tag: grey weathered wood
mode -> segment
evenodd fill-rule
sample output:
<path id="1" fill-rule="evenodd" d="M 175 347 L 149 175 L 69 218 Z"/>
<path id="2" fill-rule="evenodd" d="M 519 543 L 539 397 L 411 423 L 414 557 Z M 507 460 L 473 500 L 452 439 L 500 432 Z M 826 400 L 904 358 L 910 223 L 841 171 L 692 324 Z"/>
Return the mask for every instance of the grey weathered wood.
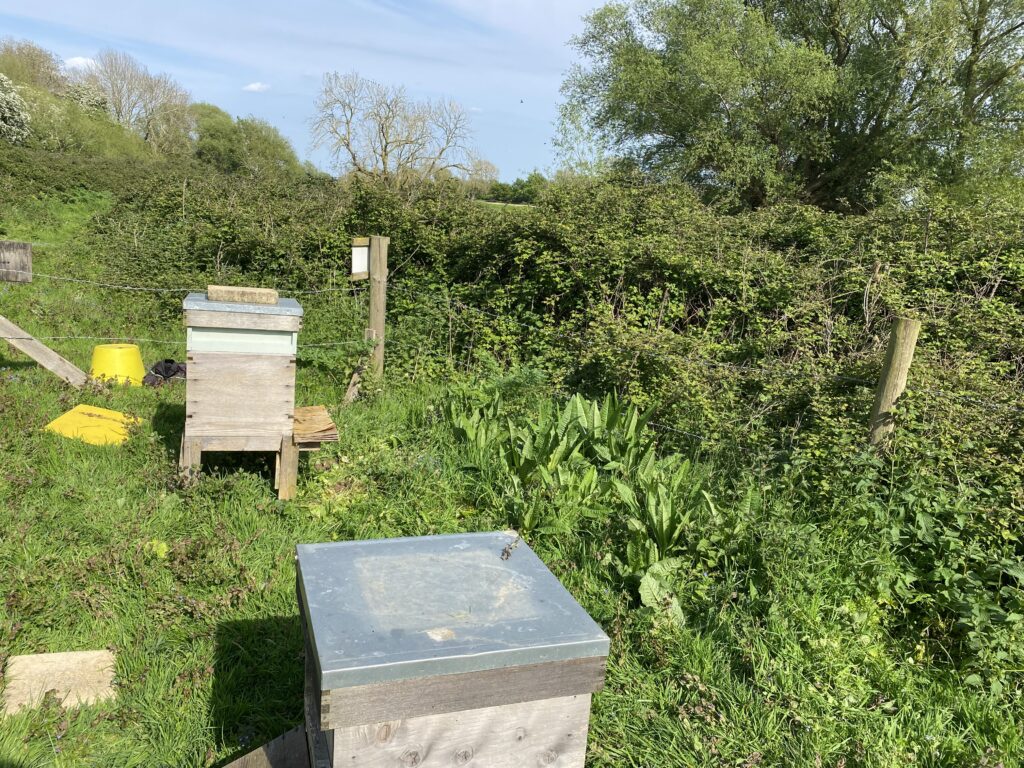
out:
<path id="1" fill-rule="evenodd" d="M 384 371 L 386 298 L 386 289 L 388 274 L 388 265 L 387 258 L 389 241 L 389 237 L 373 236 L 370 240 L 369 268 L 370 276 L 369 327 L 375 344 L 371 354 L 371 368 L 377 377 L 381 377 Z"/>
<path id="2" fill-rule="evenodd" d="M 29 356 L 38 364 L 76 388 L 81 388 L 86 384 L 88 377 L 86 373 L 61 356 L 38 341 L 22 329 L 0 315 L 0 338 L 6 339 L 11 346 Z"/>
<path id="3" fill-rule="evenodd" d="M 894 429 L 893 407 L 905 389 L 921 325 L 921 321 L 905 318 L 896 318 L 893 322 L 888 346 L 881 376 L 876 391 L 876 395 L 869 422 L 870 429 L 869 439 L 872 444 L 880 444 Z"/>
<path id="4" fill-rule="evenodd" d="M 390 720 L 432 715 L 542 699 L 548 699 L 596 692 L 603 687 L 605 668 L 604 656 L 574 660 L 494 669 L 477 672 L 446 675 L 324 691 L 319 697 L 320 727 L 325 730 Z"/>
<path id="5" fill-rule="evenodd" d="M 188 376 L 186 380 L 186 435 L 193 437 L 244 438 L 278 437 L 291 436 L 294 410 L 295 378 L 295 359 L 287 356 L 222 353 L 196 353 L 188 354 Z"/>
<path id="6" fill-rule="evenodd" d="M 450 768 L 455 765 L 473 768 L 518 768 L 552 766 L 560 768 L 582 768 L 585 758 L 591 695 L 585 695 L 527 702 L 409 719 L 399 719 L 351 728 L 337 729 L 333 732 L 333 765 L 338 766 L 358 766 L 362 768 L 399 768 L 403 766 L 422 768 Z"/>
<path id="7" fill-rule="evenodd" d="M 32 243 L 0 240 L 0 281 L 23 283 L 32 282 Z"/>
<path id="8" fill-rule="evenodd" d="M 350 404 L 358 398 L 361 386 L 363 375 L 365 368 L 365 364 L 360 364 L 353 373 L 346 391 L 343 401 L 346 404 Z"/>
<path id="9" fill-rule="evenodd" d="M 236 436 L 202 436 L 195 439 L 203 452 L 209 451 L 220 452 L 279 452 L 282 436 L 273 433 L 273 435 L 259 436 L 244 435 Z"/>
<path id="10" fill-rule="evenodd" d="M 184 314 L 184 322 L 187 327 L 220 328 L 246 330 L 284 331 L 297 332 L 301 329 L 302 318 L 298 316 L 235 312 L 224 312 L 205 310 L 186 310 Z"/>
<path id="11" fill-rule="evenodd" d="M 179 460 L 179 468 L 183 471 L 197 472 L 201 465 L 201 458 L 203 449 L 202 440 L 183 435 L 181 445 Z"/>
<path id="12" fill-rule="evenodd" d="M 309 757 L 304 726 L 300 725 L 249 753 L 227 764 L 224 768 L 309 768 Z"/>
<path id="13" fill-rule="evenodd" d="M 265 288 L 211 285 L 207 288 L 207 297 L 209 301 L 271 305 L 277 305 L 280 296 L 276 290 Z"/>
<path id="14" fill-rule="evenodd" d="M 323 731 L 318 725 L 320 718 L 316 679 L 317 678 L 313 655 L 307 636 L 305 642 L 305 661 L 304 706 L 307 742 L 311 768 L 331 768 L 333 760 L 333 731 Z M 300 618 L 303 614 L 302 602 L 300 598 L 299 602 Z M 305 627 L 305 621 L 301 622 Z"/>

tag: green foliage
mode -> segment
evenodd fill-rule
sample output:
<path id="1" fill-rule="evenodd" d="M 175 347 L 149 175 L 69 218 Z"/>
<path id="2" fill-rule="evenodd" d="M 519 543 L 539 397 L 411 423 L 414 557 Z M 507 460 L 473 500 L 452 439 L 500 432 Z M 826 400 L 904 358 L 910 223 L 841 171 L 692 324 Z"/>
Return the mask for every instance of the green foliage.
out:
<path id="1" fill-rule="evenodd" d="M 518 178 L 510 183 L 494 181 L 486 192 L 481 195 L 481 199 L 496 202 L 519 204 L 532 204 L 538 202 L 549 181 L 539 171 L 533 171 L 525 178 Z"/>
<path id="2" fill-rule="evenodd" d="M 0 73 L 0 140 L 12 144 L 22 144 L 29 135 L 30 118 L 27 106 L 10 79 L 4 75 Z"/>
<path id="3" fill-rule="evenodd" d="M 52 92 L 58 92 L 66 86 L 67 80 L 62 71 L 62 63 L 55 54 L 28 40 L 16 40 L 12 38 L 0 39 L 0 72 L 18 84 L 25 85 Z"/>
<path id="4" fill-rule="evenodd" d="M 967 175 L 1019 173 L 1014 148 L 1020 148 L 1019 116 L 1024 88 L 1021 73 L 1021 0 L 963 4 L 865 3 L 843 2 L 825 8 L 800 0 L 743 3 L 736 0 L 634 0 L 628 3 L 611 3 L 591 14 L 575 44 L 585 61 L 566 80 L 566 123 L 586 122 L 611 149 L 660 175 L 687 179 L 711 197 L 755 206 L 793 196 L 832 208 L 866 203 L 871 176 L 890 165 L 955 181 Z"/>
<path id="5" fill-rule="evenodd" d="M 197 159 L 225 173 L 243 173 L 273 178 L 293 178 L 302 174 L 302 168 L 289 142 L 270 124 L 256 118 L 234 119 L 226 112 L 212 104 L 192 104 L 189 109 L 195 122 L 194 152 Z"/>
<path id="6" fill-rule="evenodd" d="M 141 138 L 122 126 L 110 120 L 102 106 L 102 96 L 86 85 L 81 85 L 60 96 L 42 90 L 26 87 L 25 95 L 31 117 L 30 132 L 26 142 L 29 146 L 51 152 L 110 158 L 122 161 L 152 157 L 154 153 Z"/>

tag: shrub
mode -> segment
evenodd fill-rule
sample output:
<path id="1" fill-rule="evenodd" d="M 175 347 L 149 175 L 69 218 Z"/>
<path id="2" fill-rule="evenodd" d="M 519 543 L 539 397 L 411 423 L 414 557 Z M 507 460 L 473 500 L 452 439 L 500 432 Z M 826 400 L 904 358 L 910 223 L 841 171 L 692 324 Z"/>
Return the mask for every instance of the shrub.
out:
<path id="1" fill-rule="evenodd" d="M 4 75 L 0 73 L 0 140 L 13 144 L 22 144 L 29 135 L 29 128 L 30 118 L 27 105 L 24 99 L 20 96 L 11 80 Z"/>

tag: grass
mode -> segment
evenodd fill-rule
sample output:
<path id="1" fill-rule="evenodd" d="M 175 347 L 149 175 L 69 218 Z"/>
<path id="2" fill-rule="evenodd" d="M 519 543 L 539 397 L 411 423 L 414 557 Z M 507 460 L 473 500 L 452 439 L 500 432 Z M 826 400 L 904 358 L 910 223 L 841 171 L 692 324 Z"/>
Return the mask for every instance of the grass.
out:
<path id="1" fill-rule="evenodd" d="M 226 762 L 302 721 L 302 646 L 294 595 L 293 546 L 304 542 L 505 528 L 502 512 L 483 503 L 478 478 L 464 469 L 466 458 L 437 412 L 447 393 L 444 381 L 416 382 L 398 376 L 350 407 L 340 407 L 347 379 L 316 358 L 299 365 L 297 388 L 299 404 L 327 403 L 341 428 L 341 441 L 302 461 L 297 500 L 281 504 L 273 494 L 268 456 L 214 456 L 196 484 L 183 484 L 175 470 L 184 412 L 182 385 L 155 389 L 99 388 L 76 392 L 5 347 L 0 350 L 0 493 L 6 518 L 0 533 L 0 655 L 107 648 L 117 653 L 115 702 L 67 711 L 51 704 L 4 720 L 0 735 L 0 766 L 210 766 Z M 594 697 L 588 766 L 1014 766 L 1024 752 L 1018 711 L 979 695 L 885 634 L 877 605 L 862 602 L 846 563 L 864 561 L 864 543 L 812 518 L 778 478 L 761 477 L 765 503 L 752 513 L 746 565 L 693 576 L 682 595 L 684 622 L 641 608 L 607 563 L 607 525 L 531 541 L 546 563 L 613 638 L 606 689 Z M 3 313 L 33 333 L 181 339 L 181 325 L 150 316 L 144 297 L 40 279 L 30 285 L 0 285 Z M 37 272 L 95 276 L 102 256 L 86 261 L 75 243 L 88 218 L 110 203 L 95 194 L 67 204 L 43 200 L 6 217 L 7 235 L 47 243 L 36 248 Z M 42 431 L 44 424 L 80 402 L 126 411 L 146 421 L 122 447 L 91 447 Z M 86 369 L 92 341 L 53 341 L 57 350 Z M 182 350 L 143 342 L 147 362 Z M 736 502 L 729 486 L 716 489 L 722 506 Z"/>

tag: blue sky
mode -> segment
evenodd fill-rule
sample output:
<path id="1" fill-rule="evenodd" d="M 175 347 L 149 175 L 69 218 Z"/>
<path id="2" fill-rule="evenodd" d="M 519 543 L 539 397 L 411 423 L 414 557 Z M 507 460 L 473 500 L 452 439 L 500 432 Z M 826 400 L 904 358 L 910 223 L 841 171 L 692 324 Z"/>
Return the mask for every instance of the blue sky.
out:
<path id="1" fill-rule="evenodd" d="M 311 151 L 308 124 L 324 71 L 354 72 L 390 84 L 403 84 L 417 97 L 451 97 L 471 111 L 476 144 L 482 156 L 497 164 L 502 178 L 508 181 L 535 168 L 548 169 L 554 161 L 551 145 L 562 79 L 575 56 L 565 43 L 582 28 L 581 16 L 602 4 L 599 0 L 309 0 L 230 2 L 183 0 L 160 2 L 104 0 L 46 0 L 39 2 L 0 0 L 0 37 L 28 38 L 67 59 L 91 56 L 106 47 L 127 51 L 155 72 L 167 72 L 189 90 L 195 100 L 211 102 L 238 116 L 255 115 L 273 123 L 291 140 L 299 154 L 326 168 L 329 164 L 325 153 Z"/>

